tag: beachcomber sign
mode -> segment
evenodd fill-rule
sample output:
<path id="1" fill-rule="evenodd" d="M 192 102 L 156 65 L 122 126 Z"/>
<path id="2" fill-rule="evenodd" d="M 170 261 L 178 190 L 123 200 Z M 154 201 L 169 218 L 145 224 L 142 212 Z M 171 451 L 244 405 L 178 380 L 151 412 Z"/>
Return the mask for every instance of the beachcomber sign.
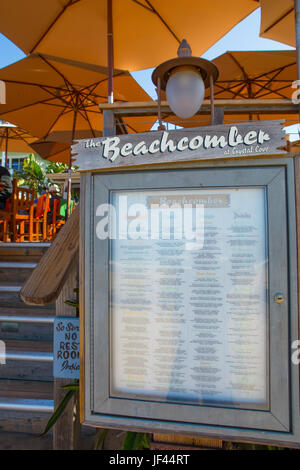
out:
<path id="1" fill-rule="evenodd" d="M 74 158 L 74 164 L 79 167 L 79 171 L 117 167 L 144 165 L 159 163 L 168 163 L 178 161 L 194 161 L 206 159 L 242 158 L 246 156 L 282 154 L 283 150 L 277 149 L 284 145 L 283 140 L 284 134 L 281 121 L 253 121 L 247 123 L 183 129 L 178 130 L 153 132 L 115 136 L 81 140 L 72 147 Z"/>

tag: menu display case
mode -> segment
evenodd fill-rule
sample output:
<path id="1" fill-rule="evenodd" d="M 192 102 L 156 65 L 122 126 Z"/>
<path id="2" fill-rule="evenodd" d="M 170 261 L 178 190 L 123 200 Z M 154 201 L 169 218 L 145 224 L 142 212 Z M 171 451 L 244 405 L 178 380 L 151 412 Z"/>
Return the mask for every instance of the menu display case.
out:
<path id="1" fill-rule="evenodd" d="M 81 405 L 83 422 L 90 425 L 153 432 L 174 432 L 230 439 L 289 444 L 300 442 L 300 429 L 298 417 L 298 367 L 292 363 L 292 342 L 298 338 L 296 232 L 294 173 L 294 159 L 275 158 L 224 162 L 204 162 L 167 168 L 85 173 L 81 183 L 84 191 L 81 268 L 86 283 L 81 288 L 84 311 L 81 347 Z"/>

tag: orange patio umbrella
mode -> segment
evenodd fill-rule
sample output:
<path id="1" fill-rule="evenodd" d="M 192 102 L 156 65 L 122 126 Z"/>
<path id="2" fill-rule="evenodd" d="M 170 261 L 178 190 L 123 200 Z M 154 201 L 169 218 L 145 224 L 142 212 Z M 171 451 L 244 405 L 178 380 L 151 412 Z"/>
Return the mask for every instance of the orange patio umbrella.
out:
<path id="1" fill-rule="evenodd" d="M 261 6 L 261 20 L 260 35 L 263 37 L 284 43 L 296 47 L 295 22 L 295 12 L 294 7 L 295 3 L 294 0 L 260 0 Z"/>
<path id="2" fill-rule="evenodd" d="M 285 149 L 289 152 L 296 153 L 300 154 L 300 140 L 297 140 L 293 141 L 288 141 L 285 147 Z"/>
<path id="3" fill-rule="evenodd" d="M 102 130 L 102 115 L 97 104 L 106 102 L 107 90 L 107 68 L 66 59 L 34 53 L 27 57 L 7 67 L 0 70 L 0 78 L 6 85 L 6 104 L 0 104 L 0 118 L 5 119 L 27 130 L 37 137 L 45 138 L 53 131 L 74 131 L 74 139 L 78 131 L 89 131 L 91 138 L 96 131 Z M 132 77 L 128 71 L 115 70 L 114 74 L 116 102 L 133 101 L 147 101 L 152 100 L 149 96 Z M 138 123 L 138 119 L 128 117 L 123 124 L 126 124 L 128 132 L 147 131 L 151 125 Z"/>
<path id="4" fill-rule="evenodd" d="M 292 90 L 291 86 L 293 81 L 297 79 L 297 62 L 296 51 L 292 50 L 280 51 L 282 50 L 274 51 L 228 51 L 212 61 L 218 67 L 219 73 L 219 77 L 214 86 L 214 95 L 215 99 L 255 99 L 259 100 L 264 99 L 290 99 Z M 253 114 L 248 111 L 243 114 L 226 114 L 224 118 L 227 123 L 255 120 L 281 119 L 286 121 L 286 126 L 298 122 L 298 113 L 294 114 Z M 210 116 L 200 115 L 196 115 L 187 121 L 180 120 L 172 116 L 167 120 L 185 127 L 201 125 L 209 125 Z M 207 88 L 205 98 L 210 99 L 210 90 Z"/>
<path id="5" fill-rule="evenodd" d="M 152 67 L 174 56 L 182 39 L 186 38 L 196 56 L 200 56 L 238 23 L 259 6 L 257 0 L 143 0 L 41 0 L 13 0 L 9 2 L 1 2 L 0 31 L 11 40 L 27 54 L 38 52 L 105 66 L 109 68 L 109 96 L 112 97 L 112 71 L 114 67 L 131 71 Z"/>
<path id="6" fill-rule="evenodd" d="M 300 0 L 261 0 L 261 36 L 282 42 L 295 47 L 297 52 L 297 79 L 300 80 Z"/>
<path id="7" fill-rule="evenodd" d="M 59 162 L 68 164 L 70 156 L 70 147 L 72 143 L 72 133 L 69 131 L 55 131 L 48 135 L 46 139 L 42 139 L 36 140 L 31 143 L 31 151 L 39 155 L 46 160 Z M 76 134 L 76 139 L 84 139 L 92 137 L 88 131 L 82 131 L 78 130 Z M 95 131 L 95 137 L 99 137 L 103 134 L 101 132 Z"/>
<path id="8" fill-rule="evenodd" d="M 5 152 L 5 165 L 7 168 L 8 160 L 8 151 L 14 152 L 31 153 L 34 151 L 29 145 L 37 139 L 31 135 L 26 131 L 15 126 L 9 123 L 5 123 L 1 122 L 0 125 L 0 151 Z"/>
<path id="9" fill-rule="evenodd" d="M 95 137 L 97 132 L 102 131 L 102 116 L 98 104 L 106 101 L 108 81 L 107 68 L 62 58 L 35 53 L 7 67 L 0 70 L 0 78 L 6 85 L 6 104 L 0 104 L 0 118 L 8 120 L 32 133 L 32 134 L 45 140 L 52 131 L 71 131 L 71 141 L 77 138 L 77 133 L 84 131 L 91 137 Z M 128 101 L 149 101 L 150 98 L 132 77 L 129 72 L 115 69 L 114 74 L 116 100 L 121 102 Z M 123 127 L 126 125 L 129 132 L 144 131 L 148 131 L 152 123 L 143 123 L 143 119 L 128 117 L 118 124 Z M 71 172 L 71 152 L 68 165 Z"/>

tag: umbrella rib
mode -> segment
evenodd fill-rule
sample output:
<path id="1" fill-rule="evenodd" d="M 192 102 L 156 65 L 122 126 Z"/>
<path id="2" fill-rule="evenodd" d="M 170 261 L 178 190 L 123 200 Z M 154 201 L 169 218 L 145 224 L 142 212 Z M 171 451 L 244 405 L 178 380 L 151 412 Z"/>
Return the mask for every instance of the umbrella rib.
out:
<path id="1" fill-rule="evenodd" d="M 81 0 L 69 0 L 69 1 L 62 9 L 55 18 L 50 24 L 39 39 L 38 40 L 30 51 L 29 50 L 30 54 L 34 52 L 34 51 L 53 27 L 57 22 L 62 15 L 68 7 L 69 7 L 80 1 Z"/>
<path id="2" fill-rule="evenodd" d="M 84 88 L 80 90 L 80 94 L 84 96 L 85 99 L 89 99 L 89 98 L 93 93 L 94 91 L 100 83 L 101 82 L 97 82 Z M 85 90 L 87 90 L 87 93 L 85 93 Z M 97 97 L 97 94 L 96 95 Z"/>
<path id="3" fill-rule="evenodd" d="M 242 85 L 236 92 L 231 91 L 231 92 L 235 98 L 236 97 L 239 96 L 243 98 L 243 99 L 246 98 L 242 95 L 241 94 L 241 93 L 247 85 L 246 81 L 245 83 L 244 81 Z"/>
<path id="4" fill-rule="evenodd" d="M 104 78 L 106 79 L 102 79 L 97 82 L 94 83 L 85 87 L 80 90 L 82 93 L 85 90 L 90 88 L 94 86 L 94 89 L 100 84 L 108 80 L 108 78 Z M 113 75 L 114 78 L 117 77 L 124 75 L 126 75 L 126 73 L 124 72 L 120 72 Z M 101 97 L 106 99 L 107 98 L 106 96 L 104 97 L 101 96 Z"/>
<path id="5" fill-rule="evenodd" d="M 96 137 L 94 130 L 90 122 L 90 120 L 87 113 L 86 109 L 84 107 L 84 112 L 86 116 L 86 119 L 89 125 L 91 131 L 94 138 Z"/>
<path id="6" fill-rule="evenodd" d="M 283 71 L 285 67 L 283 67 L 275 73 L 263 86 L 261 91 L 260 89 L 258 92 L 259 93 L 264 89 L 268 89 L 268 85 L 273 83 L 276 77 Z M 254 81 L 254 83 L 257 85 L 261 86 L 260 84 L 256 82 L 256 78 Z M 257 95 L 257 94 L 258 93 L 254 94 Z"/>
<path id="7" fill-rule="evenodd" d="M 159 13 L 153 6 L 150 2 L 149 0 L 145 0 L 145 1 L 149 7 L 140 3 L 138 0 L 132 0 L 140 6 L 145 8 L 157 16 L 164 25 L 180 45 L 181 41 L 177 36 L 175 33 L 163 18 Z"/>
<path id="8" fill-rule="evenodd" d="M 54 106 L 60 106 L 50 103 L 49 102 L 50 99 L 49 98 L 45 100 L 42 100 L 27 104 L 19 107 L 4 111 L 5 112 L 0 112 L 0 116 L 3 115 L 22 110 L 35 105 L 42 104 Z"/>
<path id="9" fill-rule="evenodd" d="M 141 3 L 139 0 L 131 0 L 135 3 L 144 8 L 152 13 L 153 13 L 153 9 L 146 5 Z"/>
<path id="10" fill-rule="evenodd" d="M 37 102 L 30 104 L 32 105 L 36 104 L 45 103 L 51 99 L 59 99 L 65 103 L 65 104 L 69 104 L 68 102 L 63 100 L 63 97 L 55 95 L 51 90 L 52 89 L 60 91 L 62 91 L 67 95 L 65 96 L 70 96 L 72 92 L 68 89 L 69 90 L 65 90 L 60 87 L 56 87 L 52 86 L 39 84 L 30 82 L 24 82 L 13 80 L 4 80 L 5 82 L 10 83 L 16 84 L 33 86 L 37 87 L 50 94 L 54 98 L 48 98 L 44 100 L 41 100 Z M 21 108 L 17 108 L 16 110 L 22 109 L 22 106 Z M 27 105 L 23 106 L 26 107 Z"/>
<path id="11" fill-rule="evenodd" d="M 249 79 L 249 77 L 244 68 L 239 62 L 233 55 L 231 52 L 228 52 L 228 53 L 231 58 L 240 69 L 241 70 L 243 74 L 245 79 Z"/>
<path id="12" fill-rule="evenodd" d="M 82 113 L 82 109 L 79 107 L 78 106 L 77 111 L 80 115 L 81 117 L 87 121 L 88 121 L 87 117 L 83 114 L 85 113 Z M 85 110 L 83 106 L 83 111 Z"/>
<path id="13" fill-rule="evenodd" d="M 268 94 L 272 93 L 276 94 L 282 98 L 287 99 L 287 97 L 280 93 L 278 92 L 285 89 L 286 89 L 290 87 L 290 85 L 286 85 L 276 90 L 268 90 L 268 92 L 263 94 L 258 97 L 261 98 L 268 95 Z M 260 90 L 257 94 L 256 96 L 260 95 L 258 94 L 263 90 Z M 256 85 L 261 86 L 259 83 Z"/>
<path id="14" fill-rule="evenodd" d="M 83 106 L 84 106 L 83 101 L 86 100 L 86 101 L 89 100 L 95 105 L 97 105 L 97 101 L 93 101 L 94 97 L 93 93 L 95 89 L 99 84 L 101 82 L 97 82 L 80 90 L 79 93 L 81 100 Z M 107 97 L 100 96 L 102 95 L 95 94 L 96 97 L 99 97 L 104 99 Z M 85 93 L 85 90 L 87 90 L 87 93 Z M 92 94 L 92 98 L 91 96 Z"/>
<path id="15" fill-rule="evenodd" d="M 221 93 L 225 91 L 226 91 L 232 94 L 234 96 L 232 97 L 240 96 L 243 98 L 245 98 L 241 93 L 243 90 L 247 85 L 247 83 L 243 81 L 240 81 L 241 85 L 239 89 L 236 91 L 235 92 L 230 89 L 233 88 L 237 86 L 237 84 L 236 83 L 233 87 L 223 88 L 224 89 L 219 92 L 216 92 L 215 94 L 216 96 Z M 218 84 L 215 85 L 219 86 Z"/>
<path id="16" fill-rule="evenodd" d="M 54 121 L 53 121 L 51 125 L 48 129 L 47 133 L 44 135 L 43 139 L 46 139 L 49 135 L 51 131 L 54 126 L 62 116 L 64 114 L 68 114 L 64 112 L 69 108 L 65 107 L 56 117 Z"/>
<path id="17" fill-rule="evenodd" d="M 68 106 L 70 106 L 70 103 L 63 98 L 67 97 L 71 97 L 72 99 L 72 91 L 61 89 L 63 88 L 59 88 L 56 90 L 59 90 L 63 92 L 65 94 L 59 96 L 48 90 L 47 91 L 47 86 L 41 86 L 42 89 L 50 94 L 50 95 L 54 97 L 50 99 L 55 101 L 55 99 L 59 100 L 63 103 Z M 49 101 L 51 100 L 49 99 L 45 101 Z"/>
<path id="18" fill-rule="evenodd" d="M 293 6 L 292 8 L 291 8 L 279 18 L 275 21 L 263 31 L 264 35 L 266 33 L 280 22 L 285 18 L 291 13 L 293 12 L 294 8 Z"/>
<path id="19" fill-rule="evenodd" d="M 5 79 L 2 79 L 4 82 L 9 83 L 21 85 L 25 85 L 39 87 L 45 87 L 50 88 L 55 90 L 59 90 L 62 88 L 50 85 L 45 85 L 37 83 L 31 82 L 24 82 L 19 80 L 15 80 L 7 79 L 3 78 Z M 1 79 L 1 76 L 0 78 Z"/>
<path id="20" fill-rule="evenodd" d="M 215 92 L 215 95 L 217 95 L 224 92 L 235 93 L 231 90 L 233 89 L 240 85 L 241 85 L 245 84 L 243 80 L 239 80 L 235 82 L 234 83 L 233 85 L 229 86 L 229 84 L 233 82 L 230 81 L 226 82 L 225 81 L 221 83 L 228 83 L 228 85 L 228 86 L 222 86 L 219 81 L 215 83 L 215 87 L 221 88 L 220 89 L 220 90 Z"/>
<path id="21" fill-rule="evenodd" d="M 256 76 L 255 79 L 259 79 L 260 78 L 268 75 L 269 74 L 277 72 L 279 70 L 284 70 L 284 69 L 292 66 L 297 65 L 297 62 L 293 62 L 289 64 L 288 64 L 283 67 L 282 66 L 277 68 L 261 74 Z"/>
<path id="22" fill-rule="evenodd" d="M 71 90 L 74 90 L 74 88 L 67 78 L 50 62 L 41 54 L 38 54 L 41 59 L 57 73 L 64 81 L 67 87 L 70 86 Z"/>
<path id="23" fill-rule="evenodd" d="M 86 109 L 88 107 L 84 105 L 84 100 L 87 100 L 91 93 L 90 92 L 87 96 L 83 96 L 83 98 L 80 93 L 78 96 L 78 100 L 79 100 L 86 118 L 87 121 L 94 137 L 95 137 L 95 135 L 90 122 Z M 80 106 L 78 106 L 78 110 L 80 113 Z"/>
<path id="24" fill-rule="evenodd" d="M 16 136 L 20 138 L 20 140 L 23 140 L 28 146 L 29 144 L 22 135 L 20 132 L 19 135 L 16 131 L 16 129 L 12 128 L 11 131 L 16 134 Z"/>
<path id="25" fill-rule="evenodd" d="M 71 146 L 67 147 L 66 149 L 62 150 L 58 150 L 54 152 L 47 156 L 43 156 L 44 159 L 48 160 L 53 157 L 55 157 L 55 156 L 60 154 L 61 153 L 66 152 L 64 151 L 69 151 L 69 147 Z M 48 142 L 47 140 L 46 142 Z"/>

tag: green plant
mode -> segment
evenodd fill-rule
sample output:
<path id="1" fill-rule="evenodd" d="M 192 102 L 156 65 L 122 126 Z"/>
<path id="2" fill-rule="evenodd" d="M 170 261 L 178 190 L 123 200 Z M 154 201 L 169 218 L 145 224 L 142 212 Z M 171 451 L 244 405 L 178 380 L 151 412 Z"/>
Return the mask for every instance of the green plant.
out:
<path id="1" fill-rule="evenodd" d="M 79 390 L 79 382 L 77 379 L 74 383 L 66 385 L 61 387 L 62 389 L 67 390 L 67 392 L 63 399 L 58 406 L 48 421 L 42 434 L 39 435 L 39 437 L 44 437 L 50 430 L 54 425 L 56 422 L 62 415 L 66 407 L 70 401 L 75 395 Z"/>
<path id="2" fill-rule="evenodd" d="M 35 190 L 37 192 L 41 192 L 43 188 L 50 186 L 52 184 L 50 180 L 46 175 L 49 174 L 55 174 L 64 172 L 68 170 L 68 165 L 62 163 L 56 162 L 48 162 L 46 163 L 41 160 L 36 158 L 34 154 L 30 154 L 27 158 L 24 159 L 23 166 L 21 170 L 15 170 L 14 175 L 20 185 L 24 185 L 30 188 Z"/>
<path id="3" fill-rule="evenodd" d="M 149 448 L 150 444 L 150 439 L 148 434 L 144 433 L 131 432 L 127 432 L 124 440 L 122 444 L 121 450 L 139 450 Z"/>
<path id="4" fill-rule="evenodd" d="M 48 184 L 48 180 L 45 176 L 44 171 L 34 155 L 35 154 L 30 154 L 29 157 L 24 159 L 23 165 L 22 169 L 14 172 L 14 176 L 18 181 L 19 184 L 28 186 L 28 187 L 37 191 L 41 191 L 42 187 Z"/>

